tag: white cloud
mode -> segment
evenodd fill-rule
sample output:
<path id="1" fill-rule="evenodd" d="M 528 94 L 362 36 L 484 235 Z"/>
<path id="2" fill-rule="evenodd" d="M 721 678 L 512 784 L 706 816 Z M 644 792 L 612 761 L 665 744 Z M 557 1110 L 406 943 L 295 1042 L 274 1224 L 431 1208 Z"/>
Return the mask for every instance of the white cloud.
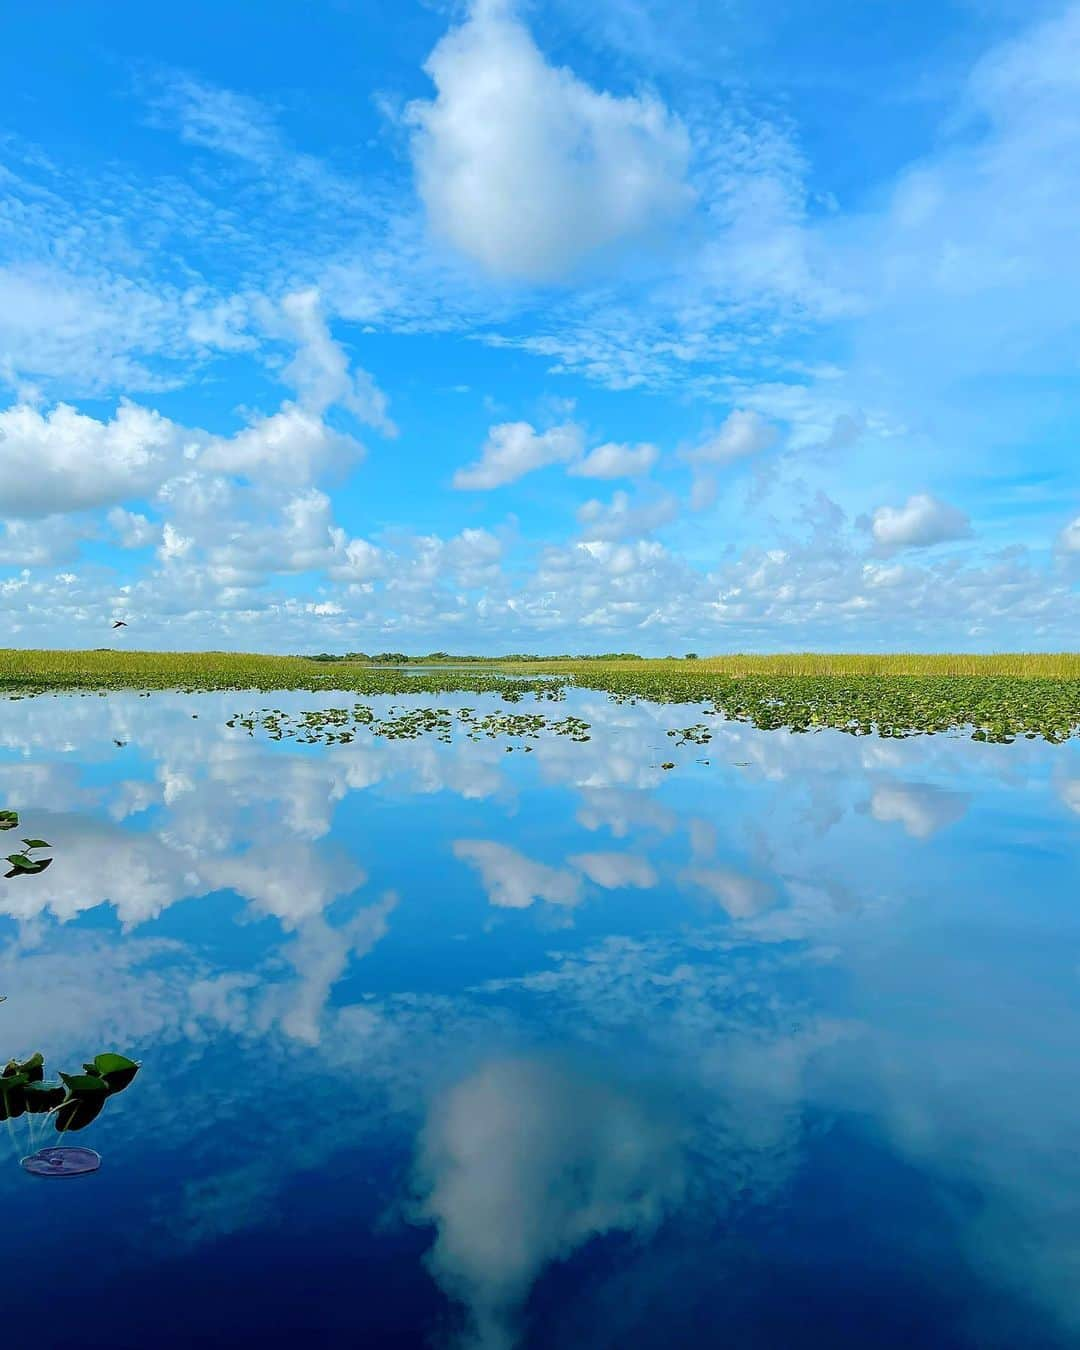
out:
<path id="1" fill-rule="evenodd" d="M 1074 553 L 1080 553 L 1080 516 L 1077 516 L 1062 529 L 1059 538 L 1059 545 L 1065 552 Z"/>
<path id="2" fill-rule="evenodd" d="M 230 437 L 215 437 L 209 441 L 199 460 L 203 468 L 235 474 L 256 475 L 270 474 L 289 480 L 309 481 L 328 470 L 354 466 L 364 457 L 364 448 L 355 438 L 330 428 L 320 415 L 286 402 L 276 414 L 255 417 L 247 427 Z"/>
<path id="3" fill-rule="evenodd" d="M 234 91 L 210 85 L 184 74 L 175 74 L 165 82 L 152 101 L 152 108 L 176 126 L 182 140 L 191 145 L 236 157 L 260 167 L 271 166 L 281 153 L 280 137 L 270 113 L 257 101 Z"/>
<path id="4" fill-rule="evenodd" d="M 108 513 L 107 522 L 114 532 L 121 547 L 128 549 L 142 548 L 159 542 L 162 534 L 162 526 L 151 521 L 143 514 L 131 512 L 121 507 L 115 507 Z"/>
<path id="5" fill-rule="evenodd" d="M 535 862 L 511 847 L 493 841 L 459 840 L 453 843 L 454 856 L 476 868 L 479 872 L 490 902 L 498 907 L 520 909 L 529 907 L 539 899 L 556 905 L 575 906 L 582 898 L 581 879 L 568 872 Z"/>
<path id="6" fill-rule="evenodd" d="M 679 216 L 694 199 L 685 179 L 691 143 L 683 126 L 653 96 L 617 97 L 591 89 L 569 70 L 548 65 L 508 0 L 474 0 L 466 22 L 443 37 L 424 66 L 437 88 L 435 100 L 410 103 L 406 116 L 414 128 L 412 151 L 418 186 L 434 230 L 495 275 L 545 281 L 560 278 L 603 247 L 641 236 Z"/>
<path id="7" fill-rule="evenodd" d="M 970 521 L 963 512 L 927 493 L 912 495 L 902 507 L 881 506 L 873 512 L 872 534 L 877 543 L 886 549 L 928 547 L 938 543 L 966 538 L 971 534 Z"/>
<path id="8" fill-rule="evenodd" d="M 659 452 L 656 446 L 646 443 L 635 445 L 606 443 L 594 448 L 581 460 L 571 465 L 568 471 L 571 475 L 599 479 L 609 479 L 638 476 L 647 473 L 657 461 Z"/>
<path id="9" fill-rule="evenodd" d="M 36 517 L 103 506 L 152 493 L 179 462 L 185 442 L 181 429 L 164 417 L 128 402 L 122 402 L 112 420 L 103 423 L 62 403 L 44 414 L 24 403 L 0 411 L 0 455 L 4 466 L 0 478 L 0 515 L 12 517 Z"/>
<path id="10" fill-rule="evenodd" d="M 491 427 L 479 460 L 454 474 L 453 486 L 458 489 L 486 490 L 506 485 L 539 468 L 576 459 L 581 455 L 583 447 L 583 432 L 575 423 L 566 423 L 539 434 L 529 422 L 500 423 Z"/>
<path id="11" fill-rule="evenodd" d="M 34 520 L 12 520 L 5 523 L 0 538 L 0 565 L 31 568 L 54 565 L 76 559 L 81 542 L 92 532 L 87 526 L 62 516 L 57 516 Z"/>
<path id="12" fill-rule="evenodd" d="M 731 412 L 717 432 L 695 447 L 685 452 L 684 457 L 691 462 L 698 464 L 728 464 L 734 461 L 752 456 L 772 447 L 778 439 L 778 430 L 754 410 L 737 409 Z"/>
<path id="13" fill-rule="evenodd" d="M 658 879 L 656 871 L 648 860 L 634 855 L 617 852 L 598 852 L 572 856 L 567 860 L 569 864 L 579 869 L 595 884 L 607 889 L 637 888 L 646 889 L 656 886 Z"/>
<path id="14" fill-rule="evenodd" d="M 26 376 L 61 382 L 69 396 L 118 387 L 125 390 L 159 388 L 170 382 L 166 374 L 150 370 L 142 359 L 164 352 L 171 355 L 180 341 L 183 324 L 181 297 L 166 287 L 155 289 L 123 276 L 100 275 L 100 264 L 88 275 L 62 269 L 51 257 L 47 262 L 24 262 L 0 267 L 0 381 L 19 389 Z M 73 228 L 56 252 L 70 253 Z"/>
<path id="15" fill-rule="evenodd" d="M 383 551 L 368 541 L 358 538 L 347 540 L 344 531 L 337 531 L 339 561 L 333 562 L 329 569 L 330 575 L 337 580 L 352 582 L 365 582 L 385 573 L 386 559 Z"/>
<path id="16" fill-rule="evenodd" d="M 184 535 L 170 522 L 166 522 L 163 527 L 161 542 L 157 552 L 161 561 L 166 563 L 182 560 L 190 554 L 195 542 L 193 538 Z"/>
<path id="17" fill-rule="evenodd" d="M 595 499 L 589 500 L 580 507 L 577 513 L 583 536 L 589 541 L 615 541 L 643 536 L 673 521 L 678 516 L 678 504 L 675 498 L 666 494 L 636 504 L 625 491 L 615 491 L 610 504 Z"/>
<path id="18" fill-rule="evenodd" d="M 323 313 L 319 294 L 315 289 L 288 294 L 280 304 L 286 328 L 297 343 L 296 354 L 282 372 L 283 379 L 297 390 L 302 407 L 319 415 L 332 405 L 344 407 L 365 423 L 390 436 L 397 435 L 397 428 L 388 415 L 388 400 L 369 373 L 357 367 L 351 368 L 347 354 L 333 338 Z"/>

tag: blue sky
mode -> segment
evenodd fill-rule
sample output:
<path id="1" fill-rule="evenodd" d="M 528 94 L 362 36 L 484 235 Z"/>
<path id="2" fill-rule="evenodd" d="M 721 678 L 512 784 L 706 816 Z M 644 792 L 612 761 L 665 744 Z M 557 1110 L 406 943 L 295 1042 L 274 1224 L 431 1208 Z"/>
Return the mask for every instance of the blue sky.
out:
<path id="1" fill-rule="evenodd" d="M 155 5 L 85 0 L 79 6 L 11 6 L 0 61 L 0 596 L 8 645 L 103 646 L 120 616 L 130 646 L 305 650 L 686 650 L 1075 648 L 1080 630 L 1080 384 L 1080 7 L 984 0 L 882 6 L 771 0 L 415 3 L 363 0 Z"/>

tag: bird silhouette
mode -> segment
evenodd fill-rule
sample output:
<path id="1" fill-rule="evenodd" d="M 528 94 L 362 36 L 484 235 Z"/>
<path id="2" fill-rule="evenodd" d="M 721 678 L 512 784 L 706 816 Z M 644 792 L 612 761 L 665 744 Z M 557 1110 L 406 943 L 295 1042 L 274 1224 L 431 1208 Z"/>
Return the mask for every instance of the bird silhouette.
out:
<path id="1" fill-rule="evenodd" d="M 115 629 L 128 626 L 125 621 L 114 621 L 112 625 L 113 629 Z"/>

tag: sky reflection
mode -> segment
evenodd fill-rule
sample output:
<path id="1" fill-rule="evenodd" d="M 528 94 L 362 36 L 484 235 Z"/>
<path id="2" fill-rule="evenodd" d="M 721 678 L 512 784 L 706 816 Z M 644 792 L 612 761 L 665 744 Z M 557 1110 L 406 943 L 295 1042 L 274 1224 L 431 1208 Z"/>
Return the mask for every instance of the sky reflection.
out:
<path id="1" fill-rule="evenodd" d="M 49 872 L 0 884 L 0 1008 L 11 1054 L 41 1049 L 51 1063 L 114 1047 L 145 1061 L 138 1083 L 86 1136 L 111 1165 L 94 1196 L 116 1220 L 100 1247 L 82 1250 L 59 1301 L 139 1280 L 130 1315 L 159 1344 L 191 1344 L 154 1324 L 155 1300 L 201 1290 L 185 1334 L 216 1345 L 224 1299 L 249 1311 L 239 1343 L 285 1344 L 290 1318 L 256 1278 L 259 1262 L 291 1263 L 329 1345 L 369 1334 L 398 1345 L 661 1345 L 723 1324 L 735 1345 L 1069 1345 L 1080 1327 L 1079 1092 L 1071 1067 L 1080 1033 L 1077 744 L 992 746 L 952 737 L 881 741 L 825 733 L 804 737 L 721 722 L 707 751 L 666 737 L 686 711 L 571 694 L 565 709 L 593 726 L 589 742 L 541 736 L 528 756 L 464 737 L 304 746 L 225 727 L 243 697 L 117 695 L 10 702 L 0 730 L 0 802 L 54 847 Z M 43 1290 L 72 1249 L 56 1218 L 88 1202 L 70 1191 L 28 1211 L 11 1278 Z M 26 1178 L 10 1163 L 0 1169 L 0 1194 L 25 1199 Z M 290 710 L 334 705 L 333 695 L 275 695 Z"/>

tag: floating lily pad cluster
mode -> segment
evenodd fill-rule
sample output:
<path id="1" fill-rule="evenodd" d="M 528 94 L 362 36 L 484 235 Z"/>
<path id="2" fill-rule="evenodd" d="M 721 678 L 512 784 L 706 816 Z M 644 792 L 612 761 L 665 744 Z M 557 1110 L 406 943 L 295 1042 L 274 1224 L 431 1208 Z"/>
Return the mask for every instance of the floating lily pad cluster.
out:
<path id="1" fill-rule="evenodd" d="M 762 729 L 784 729 L 798 734 L 828 728 L 854 734 L 893 738 L 965 730 L 977 741 L 1008 743 L 1019 737 L 1059 742 L 1080 734 L 1080 680 L 1069 678 L 873 676 L 732 676 L 659 662 L 628 669 L 602 669 L 576 674 L 580 684 L 606 692 L 616 701 L 700 704 L 702 714 L 746 722 Z"/>
<path id="2" fill-rule="evenodd" d="M 365 729 L 371 736 L 391 740 L 415 740 L 429 734 L 442 743 L 451 742 L 455 729 L 472 741 L 502 737 L 534 740 L 545 734 L 564 736 L 579 742 L 590 739 L 590 725 L 578 717 L 550 718 L 541 713 L 519 713 L 497 712 L 478 714 L 472 707 L 453 710 L 425 707 L 402 709 L 391 708 L 387 716 L 379 717 L 369 705 L 357 704 L 350 708 L 331 708 L 305 711 L 294 716 L 278 709 L 264 709 L 246 714 L 234 714 L 225 724 L 230 728 L 242 728 L 253 736 L 258 728 L 273 740 L 291 739 L 300 744 L 346 744 L 352 742 L 360 729 Z"/>
<path id="3" fill-rule="evenodd" d="M 8 879 L 20 876 L 34 875 L 44 871 L 51 865 L 52 859 L 32 856 L 43 849 L 52 847 L 47 840 L 27 837 L 22 839 L 23 849 L 6 856 L 5 860 L 10 868 L 4 875 Z M 0 830 L 7 831 L 17 828 L 19 824 L 19 816 L 16 811 L 5 809 L 0 811 Z"/>
<path id="4" fill-rule="evenodd" d="M 687 743 L 701 745 L 709 743 L 712 738 L 712 733 L 706 724 L 698 723 L 684 728 L 668 730 L 666 734 L 671 738 L 676 738 L 676 746 L 681 746 Z"/>
<path id="5" fill-rule="evenodd" d="M 94 1121 L 104 1108 L 106 1101 L 126 1089 L 138 1073 L 139 1064 L 119 1054 L 108 1052 L 98 1055 L 77 1074 L 60 1073 L 56 1081 L 46 1081 L 43 1056 L 38 1052 L 25 1061 L 10 1060 L 0 1074 L 0 1121 L 12 1120 L 27 1115 L 51 1115 L 58 1133 L 68 1133 L 81 1130 Z"/>
<path id="6" fill-rule="evenodd" d="M 8 879 L 20 876 L 35 875 L 47 869 L 52 863 L 52 857 L 31 856 L 43 849 L 52 848 L 48 841 L 38 838 L 26 837 L 22 839 L 23 849 L 5 857 L 10 869 L 4 875 Z M 0 830 L 9 830 L 19 827 L 19 817 L 17 812 L 3 809 L 0 813 Z"/>

